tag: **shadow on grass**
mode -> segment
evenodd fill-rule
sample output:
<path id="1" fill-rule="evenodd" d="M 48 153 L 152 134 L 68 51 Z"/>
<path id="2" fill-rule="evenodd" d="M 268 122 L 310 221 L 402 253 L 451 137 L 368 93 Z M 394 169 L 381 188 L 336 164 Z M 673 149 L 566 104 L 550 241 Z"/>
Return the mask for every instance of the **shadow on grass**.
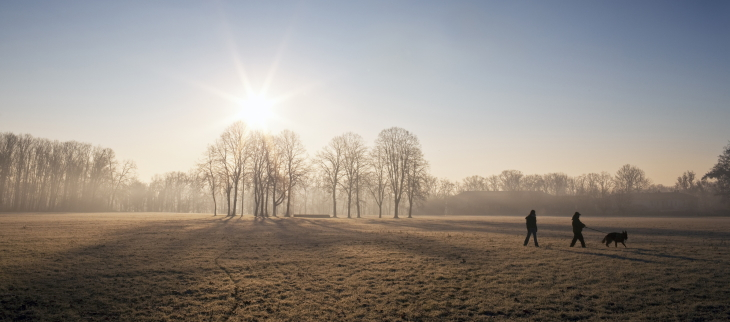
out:
<path id="1" fill-rule="evenodd" d="M 627 250 L 630 252 L 638 255 L 653 256 L 664 258 L 672 259 L 676 259 L 692 261 L 705 261 L 704 259 L 700 259 L 682 256 L 669 255 L 667 254 L 662 253 L 658 253 L 657 254 L 655 250 L 644 249 L 640 248 L 634 248 Z"/>
<path id="2" fill-rule="evenodd" d="M 225 278 L 231 275 L 217 261 L 237 245 L 236 236 L 255 229 L 251 221 L 239 224 L 229 216 L 185 221 L 159 221 L 144 223 L 102 234 L 80 235 L 58 241 L 70 244 L 87 237 L 91 244 L 56 253 L 46 253 L 42 256 L 34 256 L 24 264 L 3 272 L 7 283 L 0 284 L 0 321 L 32 320 L 37 321 L 82 320 L 164 320 L 174 317 L 197 320 L 230 315 L 235 308 L 228 299 L 237 297 L 236 282 Z M 95 230 L 97 226 L 92 220 L 75 229 Z M 175 312 L 164 311 L 175 306 Z"/>
<path id="3" fill-rule="evenodd" d="M 605 257 L 624 260 L 639 262 L 648 263 L 660 263 L 658 262 L 648 260 L 633 258 L 622 256 L 610 254 L 606 254 L 590 252 L 585 252 L 568 250 L 560 249 L 554 249 L 558 251 L 571 253 L 585 255 L 589 255 L 596 256 Z"/>

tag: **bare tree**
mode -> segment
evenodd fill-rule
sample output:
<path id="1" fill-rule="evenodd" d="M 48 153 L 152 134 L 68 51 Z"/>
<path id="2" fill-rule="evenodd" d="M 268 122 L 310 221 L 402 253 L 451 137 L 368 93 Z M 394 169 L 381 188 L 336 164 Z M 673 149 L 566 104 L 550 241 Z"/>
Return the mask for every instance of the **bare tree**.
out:
<path id="1" fill-rule="evenodd" d="M 254 216 L 259 217 L 268 216 L 265 205 L 268 199 L 268 168 L 270 144 L 270 138 L 261 131 L 257 131 L 252 133 L 250 138 L 251 144 L 250 156 L 251 158 L 250 175 L 253 187 L 254 205 Z"/>
<path id="2" fill-rule="evenodd" d="M 361 192 L 365 183 L 364 177 L 365 177 L 369 166 L 368 151 L 361 139 L 360 144 L 352 144 L 348 150 L 350 157 L 355 161 L 352 165 L 354 181 L 356 210 L 357 212 L 357 218 L 361 218 L 361 211 L 363 200 Z"/>
<path id="3" fill-rule="evenodd" d="M 407 167 L 408 171 L 407 177 L 406 194 L 408 201 L 408 218 L 412 218 L 412 211 L 415 203 L 426 199 L 428 195 L 428 191 L 425 186 L 429 176 L 428 171 L 428 163 L 424 158 L 422 153 L 420 147 L 415 147 Z"/>
<path id="4" fill-rule="evenodd" d="M 285 216 L 288 217 L 292 215 L 290 210 L 292 194 L 296 186 L 301 184 L 309 169 L 307 163 L 306 150 L 298 134 L 288 130 L 284 130 L 278 137 L 278 144 L 281 150 L 284 166 L 284 170 L 288 183 L 286 199 L 286 211 Z"/>
<path id="5" fill-rule="evenodd" d="M 342 165 L 343 175 L 340 184 L 347 197 L 347 217 L 351 219 L 352 198 L 354 193 L 356 198 L 357 216 L 360 219 L 360 180 L 366 164 L 365 159 L 367 150 L 361 136 L 351 132 L 342 135 L 343 145 L 343 154 Z"/>
<path id="6" fill-rule="evenodd" d="M 490 191 L 487 179 L 478 175 L 474 175 L 469 177 L 464 178 L 461 183 L 458 187 L 459 192 L 472 191 Z"/>
<path id="7" fill-rule="evenodd" d="M 573 196 L 577 195 L 579 189 L 580 189 L 579 185 L 580 183 L 575 179 L 577 178 L 568 176 L 567 178 L 565 194 Z"/>
<path id="8" fill-rule="evenodd" d="M 501 181 L 499 176 L 497 175 L 492 175 L 486 178 L 488 189 L 490 191 L 500 191 L 501 185 Z"/>
<path id="9" fill-rule="evenodd" d="M 333 217 L 337 218 L 337 207 L 336 192 L 341 179 L 346 144 L 344 136 L 337 136 L 330 141 L 330 143 L 317 153 L 315 163 L 321 172 L 322 178 L 326 184 L 327 190 L 331 193 L 333 206 Z"/>
<path id="10" fill-rule="evenodd" d="M 239 186 L 244 178 L 248 159 L 247 130 L 246 124 L 241 121 L 238 121 L 229 126 L 221 135 L 217 145 L 219 152 L 219 159 L 222 164 L 223 173 L 227 176 L 225 183 L 229 206 L 228 215 L 233 216 L 236 214 Z"/>
<path id="11" fill-rule="evenodd" d="M 226 212 L 229 217 L 231 215 L 232 203 L 231 193 L 233 189 L 232 174 L 233 171 L 230 160 L 232 158 L 230 150 L 226 148 L 226 144 L 222 140 L 218 139 L 215 143 L 213 152 L 214 151 L 216 155 L 216 169 L 217 171 L 216 175 L 219 179 L 220 187 L 225 196 L 225 200 Z"/>
<path id="12" fill-rule="evenodd" d="M 438 180 L 438 188 L 436 192 L 436 195 L 444 198 L 449 197 L 454 195 L 456 191 L 456 184 L 445 178 L 443 178 Z"/>
<path id="13" fill-rule="evenodd" d="M 601 197 L 608 197 L 610 194 L 614 186 L 613 178 L 609 172 L 603 171 L 595 177 L 596 179 L 596 184 L 598 188 L 598 195 Z"/>
<path id="14" fill-rule="evenodd" d="M 92 158 L 90 166 L 89 181 L 86 188 L 86 199 L 89 203 L 87 210 L 98 210 L 102 209 L 103 199 L 102 201 L 103 196 L 99 196 L 103 192 L 103 187 L 107 184 L 110 177 L 111 168 L 109 166 L 115 157 L 113 150 L 107 148 L 95 147 L 92 153 Z"/>
<path id="15" fill-rule="evenodd" d="M 412 160 L 420 150 L 420 144 L 416 136 L 404 129 L 396 127 L 394 127 L 381 131 L 376 140 L 375 145 L 382 149 L 385 161 L 389 186 L 393 194 L 394 218 L 398 218 L 400 202 L 407 187 L 407 180 L 409 172 L 409 168 L 412 164 Z"/>
<path id="16" fill-rule="evenodd" d="M 312 177 L 312 173 L 309 169 L 309 165 L 307 165 L 308 170 L 299 178 L 299 184 L 295 187 L 298 187 L 302 192 L 302 197 L 300 203 L 299 209 L 300 213 L 308 214 L 308 208 L 307 208 L 310 195 L 310 191 L 315 188 L 314 185 L 314 181 Z M 302 210 L 302 205 L 303 207 L 303 213 Z"/>
<path id="17" fill-rule="evenodd" d="M 616 205 L 621 212 L 626 211 L 628 206 L 632 203 L 632 193 L 640 192 L 649 186 L 650 182 L 645 176 L 645 172 L 637 167 L 627 164 L 619 169 L 613 177 L 614 193 L 613 197 Z"/>
<path id="18" fill-rule="evenodd" d="M 530 175 L 524 176 L 521 180 L 522 189 L 526 191 L 546 191 L 546 186 L 545 181 L 541 175 L 537 174 Z"/>
<path id="19" fill-rule="evenodd" d="M 649 186 L 650 182 L 646 176 L 644 171 L 637 167 L 629 164 L 626 164 L 619 169 L 614 177 L 614 189 L 619 193 L 623 193 L 627 194 L 641 191 L 648 186 Z"/>
<path id="20" fill-rule="evenodd" d="M 587 196 L 590 189 L 588 176 L 587 174 L 583 174 L 573 178 L 575 193 L 576 196 Z"/>
<path id="21" fill-rule="evenodd" d="M 521 186 L 521 180 L 523 176 L 523 172 L 516 170 L 504 170 L 499 176 L 500 181 L 501 185 L 501 189 L 504 191 L 520 191 L 522 187 Z"/>
<path id="22" fill-rule="evenodd" d="M 269 162 L 267 163 L 268 175 L 268 182 L 271 190 L 272 200 L 272 212 L 274 217 L 277 217 L 278 211 L 277 213 L 278 206 L 284 202 L 289 193 L 288 188 L 289 188 L 288 177 L 285 171 L 286 163 L 284 159 L 284 147 L 281 143 L 281 139 L 277 136 L 272 138 L 269 156 Z"/>
<path id="23" fill-rule="evenodd" d="M 215 146 L 208 146 L 206 152 L 202 161 L 198 165 L 198 170 L 202 179 L 204 180 L 211 195 L 213 203 L 213 208 L 214 216 L 217 216 L 217 203 L 216 196 L 219 191 L 219 178 L 217 169 L 216 148 Z"/>
<path id="24" fill-rule="evenodd" d="M 16 143 L 16 156 L 14 159 L 14 166 L 13 166 L 15 174 L 14 179 L 14 192 L 13 209 L 19 211 L 24 209 L 24 204 L 27 188 L 27 179 L 30 162 L 29 163 L 31 149 L 34 142 L 31 136 L 27 135 L 20 135 Z"/>
<path id="25" fill-rule="evenodd" d="M 730 203 L 730 143 L 724 149 L 723 153 L 718 157 L 718 161 L 708 173 L 703 176 L 703 180 L 708 179 L 715 179 L 716 195 L 720 196 L 724 201 Z"/>
<path id="26" fill-rule="evenodd" d="M 114 205 L 115 197 L 121 186 L 125 186 L 130 183 L 132 179 L 136 177 L 135 171 L 137 168 L 135 163 L 131 160 L 126 160 L 122 162 L 121 167 L 115 160 L 111 159 L 108 161 L 110 162 L 109 166 L 111 170 L 110 173 L 111 191 L 109 203 L 110 210 Z"/>
<path id="27" fill-rule="evenodd" d="M 4 209 L 4 206 L 9 205 L 13 190 L 9 187 L 12 167 L 12 163 L 18 138 L 14 133 L 0 133 L 0 210 L 9 210 L 9 208 Z"/>
<path id="28" fill-rule="evenodd" d="M 439 180 L 438 184 L 438 188 L 436 196 L 443 201 L 443 214 L 448 216 L 448 198 L 452 196 L 456 193 L 456 184 L 445 178 Z M 495 189 L 490 185 L 490 190 Z M 489 181 L 490 177 L 486 179 Z"/>
<path id="29" fill-rule="evenodd" d="M 382 218 L 382 207 L 388 187 L 387 182 L 387 171 L 385 163 L 387 161 L 382 146 L 374 146 L 369 152 L 368 157 L 369 165 L 366 177 L 366 186 L 378 207 L 378 218 Z"/>
<path id="30" fill-rule="evenodd" d="M 679 191 L 688 192 L 692 192 L 696 189 L 696 184 L 695 179 L 696 175 L 694 171 L 685 171 L 681 176 L 677 178 L 677 182 L 675 184 L 675 189 Z"/>
<path id="31" fill-rule="evenodd" d="M 550 173 L 543 176 L 546 188 L 546 192 L 555 195 L 565 195 L 567 191 L 569 178 L 566 173 Z"/>

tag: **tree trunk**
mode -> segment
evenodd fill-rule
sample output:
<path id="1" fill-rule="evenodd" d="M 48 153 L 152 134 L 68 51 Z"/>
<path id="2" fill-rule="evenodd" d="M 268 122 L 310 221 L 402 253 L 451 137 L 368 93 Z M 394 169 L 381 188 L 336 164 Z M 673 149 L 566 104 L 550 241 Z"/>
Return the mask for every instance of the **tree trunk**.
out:
<path id="1" fill-rule="evenodd" d="M 275 181 L 272 187 L 272 211 L 273 217 L 277 217 L 277 206 L 278 206 L 276 202 L 276 183 Z"/>
<path id="2" fill-rule="evenodd" d="M 400 199 L 396 198 L 394 200 L 394 208 L 395 206 L 394 213 L 394 219 L 399 219 L 399 215 L 398 217 L 399 211 L 399 205 Z"/>
<path id="3" fill-rule="evenodd" d="M 233 187 L 234 192 L 233 197 L 233 205 L 231 213 L 230 211 L 230 216 L 235 216 L 236 212 L 237 201 L 238 193 L 238 180 L 236 180 L 234 184 L 234 189 Z"/>
<path id="4" fill-rule="evenodd" d="M 412 218 L 412 210 L 413 202 L 411 198 L 409 198 L 409 202 L 408 217 L 406 218 Z"/>
<path id="5" fill-rule="evenodd" d="M 231 202 L 230 197 L 231 193 L 230 188 L 227 188 L 226 191 L 227 207 L 226 211 L 228 216 L 230 216 Z"/>
<path id="6" fill-rule="evenodd" d="M 356 204 L 357 218 L 361 218 L 360 197 L 359 199 L 359 188 L 357 188 L 356 191 Z"/>
<path id="7" fill-rule="evenodd" d="M 244 209 L 245 191 L 245 184 L 246 183 L 242 184 L 241 195 L 241 212 L 240 216 L 242 217 L 244 213 Z"/>
<path id="8" fill-rule="evenodd" d="M 304 206 L 304 212 L 306 215 L 307 211 L 307 207 L 308 195 L 306 188 L 305 187 Z"/>
<path id="9" fill-rule="evenodd" d="M 258 180 L 254 179 L 253 185 L 254 190 L 253 193 L 253 199 L 254 197 L 253 204 L 253 214 L 255 218 L 258 217 L 259 196 L 259 194 L 257 181 Z"/>
<path id="10" fill-rule="evenodd" d="M 287 197 L 286 212 L 285 217 L 291 217 L 290 208 L 291 194 L 292 188 L 290 184 L 288 191 L 287 192 Z"/>
<path id="11" fill-rule="evenodd" d="M 269 187 L 266 187 L 265 191 L 263 207 L 263 216 L 265 217 L 269 217 L 268 207 L 269 203 Z"/>
<path id="12" fill-rule="evenodd" d="M 352 196 L 351 189 L 349 193 L 348 191 L 347 206 L 347 218 L 350 219 L 351 217 L 351 202 Z"/>
<path id="13" fill-rule="evenodd" d="M 214 204 L 214 216 L 217 216 L 217 203 L 215 195 L 215 193 L 212 193 L 212 196 Z"/>

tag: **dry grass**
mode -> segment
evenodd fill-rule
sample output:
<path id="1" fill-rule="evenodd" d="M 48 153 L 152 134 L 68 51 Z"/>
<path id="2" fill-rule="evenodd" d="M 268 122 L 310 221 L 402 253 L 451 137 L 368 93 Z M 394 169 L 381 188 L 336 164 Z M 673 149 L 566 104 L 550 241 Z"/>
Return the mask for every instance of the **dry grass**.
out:
<path id="1" fill-rule="evenodd" d="M 230 218 L 185 214 L 1 214 L 0 225 L 0 320 L 124 320 L 131 321 L 160 320 L 217 321 L 280 320 L 286 321 L 375 320 L 381 321 L 494 320 L 730 320 L 730 258 L 728 254 L 730 218 L 676 219 L 646 218 L 581 218 L 589 227 L 606 231 L 629 230 L 628 249 L 601 246 L 601 233 L 585 231 L 588 248 L 568 248 L 571 236 L 570 218 L 538 217 L 540 248 L 522 246 L 525 232 L 523 217 L 380 219 L 276 219 Z"/>

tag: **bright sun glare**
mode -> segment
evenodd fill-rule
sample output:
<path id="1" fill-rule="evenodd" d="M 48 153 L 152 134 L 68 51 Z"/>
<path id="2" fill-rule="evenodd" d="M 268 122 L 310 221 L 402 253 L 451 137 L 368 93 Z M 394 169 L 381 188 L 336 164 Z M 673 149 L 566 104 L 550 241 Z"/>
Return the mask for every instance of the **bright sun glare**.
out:
<path id="1" fill-rule="evenodd" d="M 240 104 L 241 109 L 238 117 L 252 127 L 265 129 L 269 121 L 275 116 L 273 110 L 274 102 L 261 95 L 254 96 L 251 96 L 241 101 Z"/>
<path id="2" fill-rule="evenodd" d="M 237 52 L 235 44 L 232 40 L 228 41 L 236 70 L 242 83 L 242 90 L 237 90 L 235 94 L 214 87 L 207 84 L 192 80 L 187 81 L 197 87 L 210 93 L 220 97 L 234 104 L 236 111 L 230 114 L 225 118 L 220 121 L 224 124 L 228 124 L 239 120 L 245 122 L 250 128 L 268 131 L 268 127 L 274 122 L 281 122 L 285 120 L 281 116 L 276 114 L 275 110 L 281 103 L 314 87 L 316 84 L 294 90 L 272 98 L 266 95 L 269 91 L 282 54 L 284 42 L 282 44 L 272 66 L 269 71 L 263 83 L 258 90 L 254 90 L 247 74 Z M 247 95 L 245 97 L 239 96 L 241 94 Z"/>

